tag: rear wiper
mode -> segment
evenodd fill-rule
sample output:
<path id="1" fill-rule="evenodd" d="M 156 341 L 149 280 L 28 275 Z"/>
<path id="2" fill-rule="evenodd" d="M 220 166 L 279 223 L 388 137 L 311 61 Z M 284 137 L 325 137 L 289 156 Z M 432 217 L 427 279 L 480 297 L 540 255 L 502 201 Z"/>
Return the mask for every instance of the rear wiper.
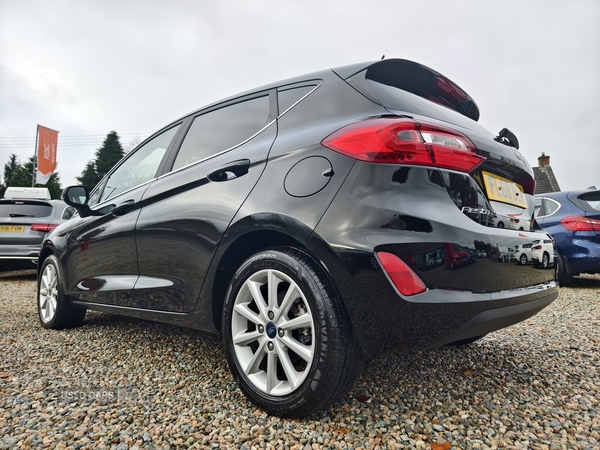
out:
<path id="1" fill-rule="evenodd" d="M 508 146 L 512 146 L 517 149 L 519 148 L 519 143 L 517 138 L 515 134 L 508 129 L 504 127 L 494 139 L 494 140 Z"/>

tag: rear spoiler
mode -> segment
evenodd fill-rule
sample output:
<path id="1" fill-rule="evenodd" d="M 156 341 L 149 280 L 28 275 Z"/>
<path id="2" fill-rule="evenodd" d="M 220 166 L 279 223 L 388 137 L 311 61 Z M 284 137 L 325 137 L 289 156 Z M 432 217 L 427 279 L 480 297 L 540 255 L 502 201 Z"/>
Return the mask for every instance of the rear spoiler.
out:
<path id="1" fill-rule="evenodd" d="M 477 104 L 462 88 L 440 73 L 426 66 L 411 61 L 400 59 L 388 59 L 378 61 L 367 66 L 351 66 L 333 70 L 342 78 L 369 98 L 373 96 L 369 93 L 364 91 L 364 87 L 352 82 L 350 78 L 364 71 L 365 79 L 372 80 L 382 84 L 398 88 L 449 108 L 477 122 L 480 114 Z M 352 68 L 357 69 L 361 69 L 352 73 Z"/>

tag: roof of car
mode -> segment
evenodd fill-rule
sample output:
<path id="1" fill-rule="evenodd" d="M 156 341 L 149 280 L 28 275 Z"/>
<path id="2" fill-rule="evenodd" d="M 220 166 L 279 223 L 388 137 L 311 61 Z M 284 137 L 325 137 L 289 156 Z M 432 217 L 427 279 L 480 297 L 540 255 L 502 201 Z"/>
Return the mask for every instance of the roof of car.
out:
<path id="1" fill-rule="evenodd" d="M 584 190 L 563 191 L 543 193 L 544 194 L 536 194 L 535 197 L 563 198 L 567 197 L 568 198 L 576 197 L 583 194 L 594 192 L 600 192 L 600 190 L 595 188 L 596 187 L 592 187 Z"/>
<path id="2" fill-rule="evenodd" d="M 8 199 L 30 199 L 47 200 L 51 200 L 51 196 L 48 188 L 30 187 L 7 187 L 3 198 Z"/>
<path id="3" fill-rule="evenodd" d="M 321 80 L 333 75 L 345 80 L 363 71 L 368 70 L 367 78 L 402 89 L 450 108 L 476 121 L 479 117 L 479 109 L 475 102 L 462 88 L 440 73 L 424 65 L 408 60 L 396 58 L 386 59 L 357 63 L 335 68 L 326 69 L 274 82 L 224 98 L 204 106 L 179 118 L 179 120 L 201 111 L 237 98 L 283 86 L 314 80 Z M 399 77 L 393 76 L 395 71 L 401 71 L 407 76 Z"/>

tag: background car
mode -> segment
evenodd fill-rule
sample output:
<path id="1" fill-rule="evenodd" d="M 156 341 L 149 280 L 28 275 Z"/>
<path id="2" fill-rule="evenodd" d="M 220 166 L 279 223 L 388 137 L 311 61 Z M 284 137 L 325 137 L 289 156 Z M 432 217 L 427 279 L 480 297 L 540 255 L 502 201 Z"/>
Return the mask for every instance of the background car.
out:
<path id="1" fill-rule="evenodd" d="M 516 260 L 522 265 L 526 265 L 527 263 L 532 261 L 532 249 L 533 243 L 526 243 L 520 244 L 515 245 L 514 253 L 513 255 Z"/>
<path id="2" fill-rule="evenodd" d="M 76 210 L 60 200 L 52 200 L 48 188 L 7 187 L 4 198 L 0 199 L 0 269 L 36 268 L 41 245 L 46 234 L 58 225 L 71 217 Z"/>
<path id="3" fill-rule="evenodd" d="M 498 261 L 505 262 L 511 262 L 515 260 L 516 259 L 515 255 L 515 251 L 513 247 L 502 247 L 500 246 L 496 248 L 496 258 Z M 516 247 L 516 243 L 514 246 Z"/>
<path id="4" fill-rule="evenodd" d="M 80 214 L 50 233 L 41 252 L 38 281 L 38 310 L 42 327 L 57 328 L 82 325 L 86 309 L 129 315 L 221 333 L 229 367 L 241 390 L 251 401 L 269 413 L 285 416 L 306 416 L 329 406 L 348 391 L 358 375 L 363 353 L 421 349 L 474 341 L 488 333 L 528 318 L 552 302 L 559 295 L 553 272 L 523 267 L 515 277 L 514 266 L 482 260 L 459 271 L 447 271 L 444 265 L 469 264 L 464 248 L 489 249 L 539 239 L 539 233 L 493 228 L 479 221 L 496 208 L 533 214 L 533 171 L 520 154 L 516 137 L 506 128 L 494 135 L 477 123 L 480 111 L 471 97 L 448 78 L 427 67 L 407 60 L 389 59 L 336 68 L 273 83 L 208 105 L 165 126 L 125 156 L 90 193 L 82 186 L 68 187 L 62 195 Z"/>
<path id="5" fill-rule="evenodd" d="M 450 244 L 446 243 L 444 246 L 444 251 L 445 267 L 448 269 L 455 269 L 463 266 L 469 264 L 469 256 L 465 248 L 457 244 Z"/>
<path id="6" fill-rule="evenodd" d="M 539 267 L 546 269 L 550 267 L 554 267 L 555 259 L 554 241 L 551 236 L 548 235 L 546 238 L 538 240 L 532 242 L 531 252 L 531 256 L 533 263 L 535 267 Z"/>
<path id="7" fill-rule="evenodd" d="M 600 190 L 592 188 L 582 191 L 575 191 L 540 194 L 535 197 L 535 222 L 555 239 L 558 252 L 558 277 L 561 285 L 570 285 L 573 276 L 583 273 L 600 273 Z"/>

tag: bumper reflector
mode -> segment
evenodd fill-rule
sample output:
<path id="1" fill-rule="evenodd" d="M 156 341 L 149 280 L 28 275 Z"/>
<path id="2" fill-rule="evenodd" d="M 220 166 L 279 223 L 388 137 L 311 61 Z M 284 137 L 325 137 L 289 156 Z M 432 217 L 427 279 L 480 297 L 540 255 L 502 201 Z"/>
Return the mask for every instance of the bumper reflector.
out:
<path id="1" fill-rule="evenodd" d="M 398 291 L 404 296 L 412 296 L 426 291 L 427 289 L 423 282 L 413 271 L 408 265 L 397 256 L 391 253 L 385 252 L 377 252 L 377 256 L 380 264 Z"/>

